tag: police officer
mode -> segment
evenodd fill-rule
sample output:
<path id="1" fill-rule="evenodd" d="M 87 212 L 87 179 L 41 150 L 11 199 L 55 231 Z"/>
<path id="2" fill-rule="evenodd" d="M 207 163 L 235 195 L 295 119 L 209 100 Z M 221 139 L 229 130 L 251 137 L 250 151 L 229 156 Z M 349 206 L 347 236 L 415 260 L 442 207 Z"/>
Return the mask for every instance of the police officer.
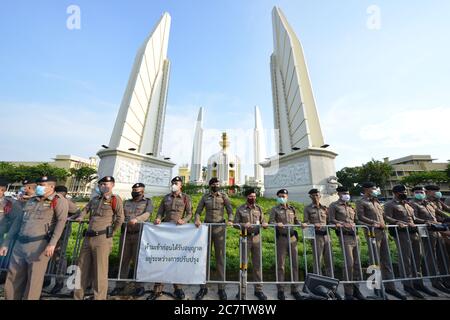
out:
<path id="1" fill-rule="evenodd" d="M 149 219 L 153 211 L 153 204 L 150 198 L 145 197 L 145 185 L 142 183 L 137 183 L 132 186 L 131 199 L 125 201 L 124 204 L 125 224 L 122 225 L 122 232 L 120 242 L 119 254 L 122 254 L 122 262 L 120 275 L 120 279 L 124 279 L 128 278 L 131 265 L 135 266 L 140 239 L 139 237 L 141 224 Z M 115 288 L 111 293 L 111 295 L 117 295 L 121 293 L 125 286 L 124 282 L 117 282 Z M 143 286 L 135 282 L 134 295 L 137 296 L 141 296 L 145 294 L 145 290 Z"/>
<path id="2" fill-rule="evenodd" d="M 192 205 L 191 198 L 186 194 L 182 192 L 182 181 L 181 177 L 177 176 L 171 180 L 171 193 L 165 195 L 160 204 L 154 224 L 157 225 L 163 222 L 170 222 L 175 223 L 178 225 L 182 225 L 189 222 L 192 217 Z M 147 298 L 147 300 L 154 300 L 162 295 L 163 284 L 159 283 L 155 283 L 154 289 Z M 174 295 L 177 299 L 182 300 L 185 298 L 184 292 L 179 284 L 174 284 Z"/>
<path id="3" fill-rule="evenodd" d="M 233 216 L 233 210 L 228 196 L 224 193 L 219 191 L 220 189 L 220 182 L 216 177 L 212 177 L 209 182 L 210 192 L 202 196 L 195 213 L 195 224 L 198 228 L 201 224 L 200 215 L 206 207 L 205 223 L 225 223 L 224 214 L 224 208 L 227 212 L 227 223 L 232 226 Z M 219 275 L 219 281 L 224 281 L 224 267 L 225 245 L 225 226 L 211 226 L 211 238 L 209 242 L 209 250 L 210 252 L 212 244 L 214 246 L 217 270 Z M 225 290 L 225 285 L 222 283 L 218 283 L 218 293 L 220 300 L 227 300 L 227 296 Z M 208 290 L 206 285 L 202 285 L 199 291 L 196 295 L 196 300 L 201 300 L 206 295 Z M 210 254 L 208 254 L 208 265 L 209 267 Z"/>
<path id="4" fill-rule="evenodd" d="M 67 200 L 59 196 L 55 191 L 56 179 L 51 177 L 44 176 L 35 181 L 39 184 L 36 189 L 36 195 L 28 200 L 24 208 L 24 212 L 23 219 L 16 219 L 0 251 L 0 255 L 6 255 L 9 242 L 17 235 L 17 241 L 14 247 L 5 285 L 5 297 L 9 300 L 17 300 L 21 299 L 30 300 L 36 300 L 40 298 L 45 273 L 49 260 L 53 255 L 58 241 L 64 228 L 68 212 L 68 207 Z"/>
<path id="5" fill-rule="evenodd" d="M 439 213 L 436 212 L 435 206 L 433 206 L 431 202 L 426 199 L 425 190 L 423 186 L 417 186 L 411 189 L 414 195 L 413 201 L 411 203 L 414 209 L 415 221 L 420 224 L 426 224 L 428 227 L 428 238 L 423 238 L 422 240 L 425 256 L 425 261 L 428 271 L 428 275 L 433 276 L 437 276 L 437 270 L 439 270 L 441 274 L 448 274 L 445 265 L 449 265 L 449 260 L 446 250 L 443 249 L 445 245 L 439 232 L 433 231 L 442 226 L 437 220 Z M 450 289 L 446 288 L 442 283 L 443 279 L 439 278 L 431 278 L 431 282 L 434 288 L 446 293 L 450 293 Z"/>
<path id="6" fill-rule="evenodd" d="M 18 194 L 18 200 L 22 207 L 25 206 L 26 202 L 34 196 L 37 185 L 35 181 L 30 179 L 24 179 L 22 182 L 22 186 Z"/>
<path id="7" fill-rule="evenodd" d="M 55 250 L 55 253 L 53 257 L 53 264 L 55 267 L 55 273 L 57 276 L 55 283 L 55 285 L 50 292 L 52 294 L 58 294 L 65 284 L 62 277 L 65 273 L 67 266 L 66 251 L 69 239 L 71 235 L 72 230 L 70 221 L 68 221 L 60 239 Z M 67 200 L 68 206 L 68 216 L 78 215 L 81 212 L 77 205 L 68 197 L 68 190 L 66 186 L 60 185 L 55 187 L 55 191 L 59 195 Z"/>
<path id="8" fill-rule="evenodd" d="M 276 242 L 277 256 L 277 264 L 278 282 L 284 282 L 285 272 L 285 258 L 290 255 L 291 259 L 292 271 L 293 277 L 292 281 L 297 282 L 298 280 L 298 252 L 297 248 L 298 236 L 297 232 L 291 227 L 285 227 L 284 224 L 304 226 L 298 219 L 296 209 L 292 206 L 288 204 L 288 189 L 282 189 L 277 192 L 277 203 L 279 204 L 271 209 L 269 223 L 272 224 L 277 224 L 276 230 L 277 244 Z M 298 290 L 298 284 L 291 284 L 291 293 L 297 301 L 302 299 L 302 298 Z M 285 300 L 284 288 L 282 284 L 277 284 L 277 296 L 279 300 Z"/>
<path id="9" fill-rule="evenodd" d="M 447 205 L 441 200 L 442 196 L 442 192 L 440 191 L 440 187 L 436 185 L 426 185 L 425 187 L 426 193 L 426 197 L 427 199 L 435 209 L 436 213 L 438 217 L 443 219 L 449 217 L 450 210 L 450 206 Z"/>
<path id="10" fill-rule="evenodd" d="M 330 239 L 325 226 L 327 223 L 328 218 L 327 207 L 320 203 L 321 195 L 320 190 L 313 188 L 308 193 L 312 203 L 304 208 L 304 217 L 303 222 L 306 224 L 313 225 L 315 230 L 315 241 L 311 240 L 313 256 L 313 271 L 317 274 L 321 274 L 321 269 L 322 259 L 324 259 L 325 265 L 325 275 L 331 278 L 332 274 L 331 251 Z"/>
<path id="11" fill-rule="evenodd" d="M 379 260 L 383 280 L 390 280 L 394 278 L 393 271 L 391 265 L 388 240 L 385 231 L 386 227 L 384 219 L 384 211 L 383 207 L 377 198 L 380 194 L 375 183 L 371 182 L 365 182 L 361 184 L 363 191 L 363 195 L 361 199 L 356 202 L 356 212 L 359 223 L 368 227 L 368 229 L 364 228 L 364 233 L 367 241 L 370 254 L 369 255 L 372 265 L 378 265 Z M 386 282 L 384 285 L 385 292 L 394 296 L 402 300 L 406 300 L 406 297 L 397 290 L 394 282 Z"/>
<path id="12" fill-rule="evenodd" d="M 95 300 L 106 300 L 108 291 L 108 278 L 109 256 L 112 250 L 113 242 L 113 235 L 119 231 L 124 220 L 123 205 L 121 198 L 112 192 L 115 185 L 115 179 L 111 176 L 105 176 L 98 181 L 99 192 L 100 194 L 93 197 L 79 215 L 72 217 L 76 221 L 81 222 L 88 213 L 90 214 L 89 223 L 81 249 L 79 258 L 80 284 L 80 288 L 75 288 L 74 293 L 74 299 L 79 300 L 84 299 L 85 291 L 88 286 L 92 284 Z"/>
<path id="13" fill-rule="evenodd" d="M 16 200 L 9 196 L 4 196 L 8 186 L 8 182 L 4 179 L 0 179 L 0 246 L 1 246 L 5 236 L 10 229 L 16 217 L 18 217 L 21 213 L 21 207 Z"/>
<path id="14" fill-rule="evenodd" d="M 345 281 L 361 280 L 360 269 L 360 262 L 358 248 L 359 237 L 357 236 L 356 227 L 357 218 L 355 210 L 351 207 L 350 202 L 351 197 L 348 188 L 340 185 L 336 190 L 338 193 L 339 199 L 331 204 L 328 211 L 330 224 L 336 224 L 336 233 L 339 239 L 339 243 L 344 254 L 345 263 L 343 272 Z M 361 294 L 358 284 L 350 284 L 348 283 L 344 285 L 345 300 L 365 300 L 366 298 Z"/>
<path id="15" fill-rule="evenodd" d="M 262 278 L 261 271 L 261 243 L 260 226 L 267 229 L 268 225 L 265 221 L 263 210 L 256 202 L 256 193 L 254 189 L 249 189 L 244 193 L 247 199 L 246 203 L 237 208 L 234 220 L 234 224 L 239 224 L 241 229 L 246 229 L 247 241 L 247 252 L 241 252 L 242 261 L 247 260 L 248 262 L 248 256 L 251 255 L 253 270 L 253 278 L 255 282 L 261 282 Z M 254 295 L 260 300 L 267 300 L 266 295 L 262 292 L 263 287 L 261 283 L 256 283 Z M 247 259 L 244 259 L 246 255 Z M 238 293 L 237 297 L 239 297 Z"/>
<path id="16" fill-rule="evenodd" d="M 385 219 L 389 224 L 398 226 L 397 232 L 393 229 L 390 230 L 391 234 L 395 239 L 398 252 L 401 257 L 399 260 L 400 264 L 400 268 L 405 278 L 416 277 L 421 277 L 421 258 L 420 239 L 417 228 L 415 224 L 414 208 L 407 200 L 407 188 L 403 185 L 395 185 L 392 190 L 394 197 L 393 199 L 385 203 L 384 209 Z M 413 296 L 419 298 L 425 298 L 418 290 L 433 296 L 438 295 L 424 286 L 422 280 L 407 280 L 403 282 L 404 290 Z"/>

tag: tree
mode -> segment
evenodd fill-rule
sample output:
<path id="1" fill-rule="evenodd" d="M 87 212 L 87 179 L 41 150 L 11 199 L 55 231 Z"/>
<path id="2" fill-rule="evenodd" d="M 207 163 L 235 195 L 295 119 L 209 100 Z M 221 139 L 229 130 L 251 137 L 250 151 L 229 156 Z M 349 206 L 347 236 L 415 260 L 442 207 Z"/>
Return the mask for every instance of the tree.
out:
<path id="1" fill-rule="evenodd" d="M 83 166 L 79 168 L 71 168 L 69 169 L 70 173 L 70 175 L 74 178 L 77 183 L 75 187 L 75 192 L 79 192 L 80 185 L 81 186 L 85 186 L 92 181 L 97 178 L 97 170 L 94 168 L 87 166 Z"/>
<path id="2" fill-rule="evenodd" d="M 26 178 L 32 180 L 34 180 L 45 175 L 55 177 L 59 181 L 65 181 L 70 174 L 67 170 L 60 168 L 54 167 L 47 163 L 43 163 L 35 166 L 21 165 L 15 165 L 10 163 L 2 162 L 0 164 L 0 175 L 12 183 L 21 181 Z"/>
<path id="3" fill-rule="evenodd" d="M 425 171 L 421 172 L 414 172 L 409 175 L 405 177 L 401 180 L 402 183 L 407 185 L 408 186 L 415 186 L 417 185 L 430 183 L 439 184 L 445 183 L 450 181 L 449 176 L 448 178 L 448 173 L 443 171 Z"/>
<path id="4" fill-rule="evenodd" d="M 447 166 L 446 172 L 448 180 L 450 180 L 450 161 Z"/>
<path id="5" fill-rule="evenodd" d="M 359 194 L 357 188 L 358 187 L 354 186 L 360 182 L 359 180 L 361 167 L 344 167 L 344 168 L 340 170 L 335 174 L 337 174 L 338 182 L 349 189 L 350 193 L 353 195 L 355 195 Z"/>
<path id="6" fill-rule="evenodd" d="M 361 169 L 359 173 L 359 182 L 363 182 L 368 181 L 374 182 L 378 186 L 385 186 L 390 178 L 393 167 L 387 163 L 380 161 L 372 159 L 372 160 L 362 165 Z"/>

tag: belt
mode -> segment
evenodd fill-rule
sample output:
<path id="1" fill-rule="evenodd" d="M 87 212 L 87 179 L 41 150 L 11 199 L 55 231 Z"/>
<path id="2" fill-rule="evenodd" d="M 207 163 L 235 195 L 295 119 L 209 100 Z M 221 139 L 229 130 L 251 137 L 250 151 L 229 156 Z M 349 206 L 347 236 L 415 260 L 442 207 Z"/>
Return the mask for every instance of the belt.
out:
<path id="1" fill-rule="evenodd" d="M 256 236 L 260 234 L 260 233 L 259 229 L 258 231 L 253 231 L 255 232 L 248 233 L 248 236 Z"/>
<path id="2" fill-rule="evenodd" d="M 336 230 L 336 233 L 339 237 L 339 232 L 342 232 L 343 235 L 355 236 L 355 232 L 354 231 L 342 230 Z"/>
<path id="3" fill-rule="evenodd" d="M 317 235 L 321 235 L 322 236 L 327 235 L 327 231 L 317 230 L 315 230 L 315 234 Z"/>
<path id="4" fill-rule="evenodd" d="M 46 234 L 46 235 L 37 236 L 33 237 L 25 236 L 18 236 L 17 240 L 21 243 L 29 243 L 38 241 L 42 240 L 46 240 L 49 241 L 51 237 L 50 236 Z"/>
<path id="5" fill-rule="evenodd" d="M 105 230 L 97 231 L 89 230 L 85 230 L 84 232 L 84 236 L 90 237 L 94 237 L 108 233 L 107 232 L 106 228 Z"/>

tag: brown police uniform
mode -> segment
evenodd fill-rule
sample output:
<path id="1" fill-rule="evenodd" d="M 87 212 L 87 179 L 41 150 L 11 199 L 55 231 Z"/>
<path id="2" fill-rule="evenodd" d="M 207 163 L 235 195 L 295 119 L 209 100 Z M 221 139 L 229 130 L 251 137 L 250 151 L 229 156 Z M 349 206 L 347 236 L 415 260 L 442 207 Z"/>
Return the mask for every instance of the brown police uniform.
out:
<path id="1" fill-rule="evenodd" d="M 67 220 L 68 208 L 67 200 L 54 193 L 47 198 L 34 197 L 29 200 L 24 207 L 23 219 L 16 219 L 3 245 L 7 246 L 12 239 L 17 235 L 17 240 L 13 250 L 8 273 L 5 285 L 5 296 L 7 300 L 38 300 L 41 294 L 45 273 L 50 257 L 45 256 L 45 250 L 47 246 L 56 246 L 57 243 L 63 231 L 66 220 Z"/>
<path id="2" fill-rule="evenodd" d="M 384 224 L 384 210 L 377 198 L 364 196 L 360 200 L 356 201 L 356 210 L 359 223 L 368 227 L 368 229 L 364 228 L 364 233 L 368 244 L 369 252 L 369 257 L 371 264 L 376 265 L 380 264 L 381 271 L 383 280 L 389 280 L 394 278 L 390 256 L 388 239 L 385 230 L 382 228 L 376 228 L 374 224 Z M 389 290 L 394 290 L 395 286 L 394 282 L 385 282 L 384 287 Z"/>
<path id="3" fill-rule="evenodd" d="M 156 219 L 159 219 L 163 222 L 176 222 L 180 219 L 182 219 L 187 223 L 191 220 L 192 216 L 192 203 L 191 198 L 186 194 L 181 192 L 177 195 L 172 193 L 165 195 L 161 202 L 158 210 Z M 154 287 L 154 292 L 159 295 L 162 292 L 164 285 L 160 283 L 156 283 Z M 181 289 L 181 285 L 177 284 L 173 284 L 175 290 Z"/>
<path id="4" fill-rule="evenodd" d="M 108 278 L 109 256 L 111 252 L 113 244 L 113 238 L 111 233 L 108 238 L 107 230 L 112 228 L 112 233 L 115 234 L 120 228 L 124 220 L 123 205 L 121 198 L 117 195 L 104 196 L 100 195 L 91 199 L 77 218 L 83 218 L 90 212 L 88 228 L 85 235 L 81 249 L 78 264 L 81 278 L 81 288 L 75 289 L 74 294 L 74 299 L 79 300 L 84 298 L 85 291 L 88 286 L 92 285 L 95 300 L 103 300 L 107 298 L 108 286 Z"/>
<path id="5" fill-rule="evenodd" d="M 54 255 L 51 260 L 49 269 L 55 274 L 57 275 L 56 283 L 61 286 L 63 282 L 62 276 L 66 273 L 67 268 L 67 264 L 66 251 L 68 243 L 72 233 L 72 225 L 70 222 L 66 222 L 66 225 L 60 238 L 55 249 Z M 66 199 L 68 204 L 68 217 L 79 214 L 81 212 L 77 205 L 70 199 L 68 199 L 61 195 L 60 196 Z"/>
<path id="6" fill-rule="evenodd" d="M 313 272 L 317 274 L 322 274 L 321 270 L 322 260 L 324 258 L 325 266 L 325 275 L 331 277 L 332 273 L 332 269 L 331 254 L 332 256 L 330 240 L 326 227 L 322 227 L 318 229 L 315 227 L 315 240 L 311 240 L 311 243 L 313 255 Z M 321 224 L 326 225 L 328 220 L 327 207 L 321 204 L 317 205 L 312 203 L 304 208 L 304 218 L 303 222 L 309 224 Z"/>
<path id="7" fill-rule="evenodd" d="M 253 275 L 254 282 L 262 282 L 261 267 L 261 246 L 260 225 L 265 222 L 263 210 L 258 204 L 253 205 L 245 204 L 237 208 L 234 220 L 234 224 L 241 224 L 242 228 L 246 223 L 255 224 L 259 226 L 252 226 L 247 229 L 247 252 L 241 252 L 241 257 L 242 261 L 247 260 L 250 253 L 252 257 Z M 261 292 L 263 287 L 262 283 L 257 283 L 255 286 L 255 292 Z"/>
<path id="8" fill-rule="evenodd" d="M 10 229 L 13 223 L 16 218 L 22 215 L 22 209 L 20 204 L 15 200 L 11 197 L 3 196 L 5 197 L 0 198 L 0 248 L 6 235 Z"/>
<path id="9" fill-rule="evenodd" d="M 137 201 L 132 199 L 124 201 L 124 211 L 126 224 L 122 225 L 122 232 L 120 240 L 120 246 L 119 253 L 123 255 L 120 276 L 121 279 L 126 279 L 129 275 L 131 264 L 135 267 L 137 262 L 136 260 L 140 241 L 139 237 L 142 223 L 148 221 L 152 213 L 153 209 L 152 199 L 144 197 L 142 199 Z M 118 282 L 116 286 L 118 288 L 123 288 L 125 284 L 122 282 Z M 133 225 L 129 224 L 129 221 L 135 219 L 139 222 Z M 136 283 L 136 288 L 142 286 Z M 126 235 L 124 234 L 126 229 Z"/>
<path id="10" fill-rule="evenodd" d="M 200 216 L 204 208 L 206 208 L 205 223 L 225 223 L 224 214 L 224 209 L 226 209 L 228 216 L 228 221 L 233 221 L 233 210 L 228 196 L 222 192 L 210 192 L 210 193 L 203 195 L 197 207 L 195 214 L 195 220 L 200 221 Z M 208 266 L 210 266 L 210 254 L 211 246 L 214 246 L 217 270 L 218 272 L 218 281 L 224 281 L 224 267 L 225 245 L 225 226 L 211 226 L 211 229 L 208 250 Z M 218 283 L 218 289 L 220 290 L 225 288 L 224 283 Z M 207 285 L 201 285 L 204 289 Z"/>
<path id="11" fill-rule="evenodd" d="M 449 266 L 449 259 L 445 248 L 445 244 L 440 233 L 435 231 L 428 230 L 429 238 L 422 238 L 423 247 L 425 256 L 425 262 L 429 275 L 433 276 L 437 275 L 437 271 L 439 270 L 440 274 L 448 274 L 448 270 L 446 270 L 445 265 Z M 426 200 L 421 201 L 416 199 L 414 199 L 411 203 L 414 209 L 415 221 L 420 224 L 437 224 L 440 213 L 436 211 L 432 203 Z M 441 279 L 437 278 L 431 278 L 432 283 L 435 284 L 439 283 Z"/>
<path id="12" fill-rule="evenodd" d="M 343 269 L 344 279 L 347 281 L 361 280 L 360 269 L 360 262 L 358 248 L 358 242 L 359 238 L 353 228 L 342 227 L 336 230 L 341 248 L 343 251 L 345 258 L 344 271 Z M 329 220 L 330 224 L 356 223 L 357 219 L 355 210 L 347 203 L 341 200 L 337 200 L 331 204 L 328 210 Z M 344 291 L 346 296 L 354 296 L 354 287 L 358 288 L 359 284 L 344 284 Z"/>
<path id="13" fill-rule="evenodd" d="M 396 245 L 400 256 L 399 260 L 401 272 L 404 278 L 417 277 L 421 277 L 421 259 L 420 238 L 416 228 L 406 228 L 397 228 L 397 233 L 393 229 L 391 233 L 395 239 Z M 393 199 L 385 203 L 384 210 L 385 219 L 389 224 L 394 225 L 401 223 L 405 224 L 410 223 L 414 223 L 414 210 L 409 202 Z M 404 287 L 413 287 L 413 282 L 408 280 L 403 282 Z M 424 283 L 420 280 L 414 280 L 414 284 L 421 286 Z"/>
<path id="14" fill-rule="evenodd" d="M 292 259 L 292 271 L 293 277 L 292 281 L 298 282 L 298 254 L 297 247 L 298 237 L 296 231 L 291 227 L 276 227 L 277 245 L 277 264 L 278 282 L 284 282 L 285 276 L 285 259 L 287 255 L 289 258 L 289 247 L 290 249 L 290 255 Z M 287 224 L 295 224 L 299 226 L 300 222 L 297 216 L 296 210 L 293 206 L 289 205 L 286 207 L 280 204 L 271 209 L 269 223 L 272 224 L 280 223 Z M 298 291 L 298 284 L 291 284 L 291 293 Z M 277 284 L 278 291 L 284 291 L 282 284 Z"/>

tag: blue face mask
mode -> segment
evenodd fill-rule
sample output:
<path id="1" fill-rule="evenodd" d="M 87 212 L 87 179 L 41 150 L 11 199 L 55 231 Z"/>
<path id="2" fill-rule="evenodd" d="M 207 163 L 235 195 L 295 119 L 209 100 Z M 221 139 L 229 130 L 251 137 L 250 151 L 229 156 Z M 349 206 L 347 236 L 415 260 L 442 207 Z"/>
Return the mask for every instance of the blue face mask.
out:
<path id="1" fill-rule="evenodd" d="M 35 192 L 36 196 L 44 196 L 45 192 L 45 187 L 40 185 L 36 187 L 36 191 Z"/>
<path id="2" fill-rule="evenodd" d="M 371 192 L 371 196 L 374 197 L 378 197 L 380 194 L 378 190 L 374 190 Z"/>
<path id="3" fill-rule="evenodd" d="M 442 194 L 439 190 L 438 192 L 435 192 L 435 198 L 439 199 L 442 198 Z"/>
<path id="4" fill-rule="evenodd" d="M 286 204 L 287 202 L 287 198 L 278 197 L 277 199 L 277 203 L 280 204 Z"/>
<path id="5" fill-rule="evenodd" d="M 415 199 L 419 200 L 420 201 L 424 200 L 426 196 L 424 195 L 426 194 L 419 193 L 415 193 L 414 195 Z"/>
<path id="6" fill-rule="evenodd" d="M 99 195 L 101 195 L 101 192 L 98 186 L 95 187 L 95 192 Z"/>
<path id="7" fill-rule="evenodd" d="M 344 195 L 341 195 L 341 200 L 345 202 L 351 201 L 349 200 L 351 199 L 350 195 L 346 194 L 342 194 Z"/>

